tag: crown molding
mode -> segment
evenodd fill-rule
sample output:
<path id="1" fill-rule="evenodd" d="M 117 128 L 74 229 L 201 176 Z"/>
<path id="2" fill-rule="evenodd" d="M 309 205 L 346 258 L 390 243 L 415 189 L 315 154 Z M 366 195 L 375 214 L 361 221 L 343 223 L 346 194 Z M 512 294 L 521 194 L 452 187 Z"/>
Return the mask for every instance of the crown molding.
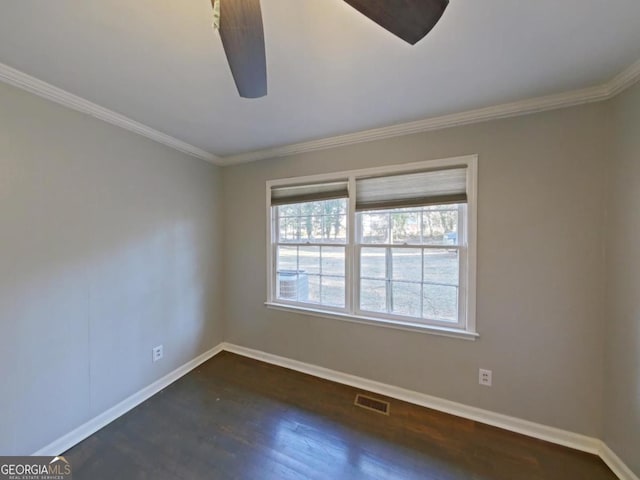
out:
<path id="1" fill-rule="evenodd" d="M 640 80 L 640 59 L 614 77 L 605 84 L 606 88 L 607 88 L 608 98 L 611 98 L 617 95 L 633 85 Z"/>
<path id="2" fill-rule="evenodd" d="M 270 158 L 275 158 L 378 140 L 460 126 L 486 121 L 533 113 L 604 100 L 608 95 L 607 89 L 601 86 L 575 91 L 519 101 L 457 113 L 435 117 L 342 135 L 268 149 L 259 150 L 242 154 L 224 157 L 220 158 L 220 163 L 224 166 L 255 161 Z"/>
<path id="3" fill-rule="evenodd" d="M 143 124 L 38 79 L 0 62 L 0 81 L 14 86 L 77 111 L 87 114 L 111 124 L 138 134 L 194 157 L 199 158 L 219 166 L 225 166 L 287 156 L 424 132 L 552 110 L 607 100 L 619 94 L 640 80 L 640 59 L 608 81 L 600 85 L 562 93 L 528 99 L 457 113 L 451 114 L 315 140 L 221 157 L 163 133 Z"/>
<path id="4" fill-rule="evenodd" d="M 4 64 L 0 63 L 0 81 L 19 88 L 69 108 L 89 115 L 121 128 L 143 136 L 176 150 L 194 157 L 216 164 L 220 158 L 213 154 L 163 133 L 141 123 L 54 86 Z"/>
<path id="5" fill-rule="evenodd" d="M 337 136 L 255 151 L 219 158 L 219 165 L 226 166 L 272 158 L 276 158 L 378 140 L 482 122 L 535 113 L 607 100 L 617 95 L 640 80 L 640 59 L 622 72 L 603 84 L 578 90 L 517 101 L 468 111 L 440 116 Z"/>

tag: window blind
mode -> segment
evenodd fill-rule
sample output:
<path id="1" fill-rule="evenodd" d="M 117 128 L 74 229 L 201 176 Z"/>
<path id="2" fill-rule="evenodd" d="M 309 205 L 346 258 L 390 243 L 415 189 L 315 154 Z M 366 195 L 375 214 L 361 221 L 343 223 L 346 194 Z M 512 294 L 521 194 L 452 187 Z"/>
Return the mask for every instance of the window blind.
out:
<path id="1" fill-rule="evenodd" d="M 452 203 L 463 203 L 467 201 L 466 185 L 467 181 L 467 170 L 465 166 L 456 168 L 436 170 L 380 177 L 361 178 L 356 180 L 356 211 L 396 208 Z"/>
<path id="2" fill-rule="evenodd" d="M 315 201 L 344 198 L 348 198 L 348 183 L 346 180 L 336 182 L 311 184 L 291 186 L 275 186 L 271 188 L 271 205 L 274 206 Z"/>

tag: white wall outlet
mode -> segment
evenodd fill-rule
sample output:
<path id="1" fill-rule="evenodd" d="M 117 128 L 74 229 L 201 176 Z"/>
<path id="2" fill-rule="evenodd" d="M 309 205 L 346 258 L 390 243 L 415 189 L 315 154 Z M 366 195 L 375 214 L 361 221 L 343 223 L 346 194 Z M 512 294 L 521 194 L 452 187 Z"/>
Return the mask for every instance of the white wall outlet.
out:
<path id="1" fill-rule="evenodd" d="M 487 386 L 491 386 L 492 384 L 492 372 L 491 370 L 483 369 L 479 369 L 479 384 L 482 385 Z"/>
<path id="2" fill-rule="evenodd" d="M 163 345 L 155 346 L 152 350 L 152 358 L 153 362 L 155 362 L 163 358 Z"/>

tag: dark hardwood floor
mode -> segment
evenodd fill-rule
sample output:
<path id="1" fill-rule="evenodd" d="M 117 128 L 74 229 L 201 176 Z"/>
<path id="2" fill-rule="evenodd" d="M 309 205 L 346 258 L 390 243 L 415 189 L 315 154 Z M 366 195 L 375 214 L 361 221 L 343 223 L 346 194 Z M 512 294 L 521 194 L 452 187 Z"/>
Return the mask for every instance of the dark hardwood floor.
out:
<path id="1" fill-rule="evenodd" d="M 354 407 L 353 400 L 359 390 L 232 354 L 223 352 L 125 415 L 65 453 L 73 468 L 75 480 L 128 479 L 240 479 L 273 480 L 306 479 L 387 479 L 490 480 L 600 480 L 617 478 L 598 457 L 523 436 L 468 420 L 372 394 L 392 403 L 389 416 Z"/>

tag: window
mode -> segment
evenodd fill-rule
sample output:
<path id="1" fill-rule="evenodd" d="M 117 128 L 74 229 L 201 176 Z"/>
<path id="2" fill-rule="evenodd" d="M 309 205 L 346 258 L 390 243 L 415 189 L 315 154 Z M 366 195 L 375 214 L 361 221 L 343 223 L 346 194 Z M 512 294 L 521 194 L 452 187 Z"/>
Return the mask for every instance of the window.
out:
<path id="1" fill-rule="evenodd" d="M 345 261 L 346 253 L 347 203 L 346 199 L 331 199 L 333 200 L 313 201 L 277 206 L 274 213 L 277 220 L 276 245 L 276 298 L 280 300 L 342 308 L 346 307 L 345 298 L 345 282 L 346 278 Z"/>
<path id="2" fill-rule="evenodd" d="M 382 313 L 392 316 L 413 318 L 417 320 L 450 325 L 457 325 L 459 321 L 458 309 L 460 292 L 460 248 L 458 237 L 464 226 L 460 224 L 465 215 L 465 204 L 453 204 L 403 208 L 380 211 L 365 211 L 357 214 L 360 235 L 358 240 L 359 260 L 359 308 L 360 312 Z"/>
<path id="3" fill-rule="evenodd" d="M 297 309 L 307 313 L 367 323 L 471 338 L 475 336 L 475 190 L 477 158 L 466 157 L 292 179 L 267 182 L 269 259 L 267 304 L 276 308 Z"/>

